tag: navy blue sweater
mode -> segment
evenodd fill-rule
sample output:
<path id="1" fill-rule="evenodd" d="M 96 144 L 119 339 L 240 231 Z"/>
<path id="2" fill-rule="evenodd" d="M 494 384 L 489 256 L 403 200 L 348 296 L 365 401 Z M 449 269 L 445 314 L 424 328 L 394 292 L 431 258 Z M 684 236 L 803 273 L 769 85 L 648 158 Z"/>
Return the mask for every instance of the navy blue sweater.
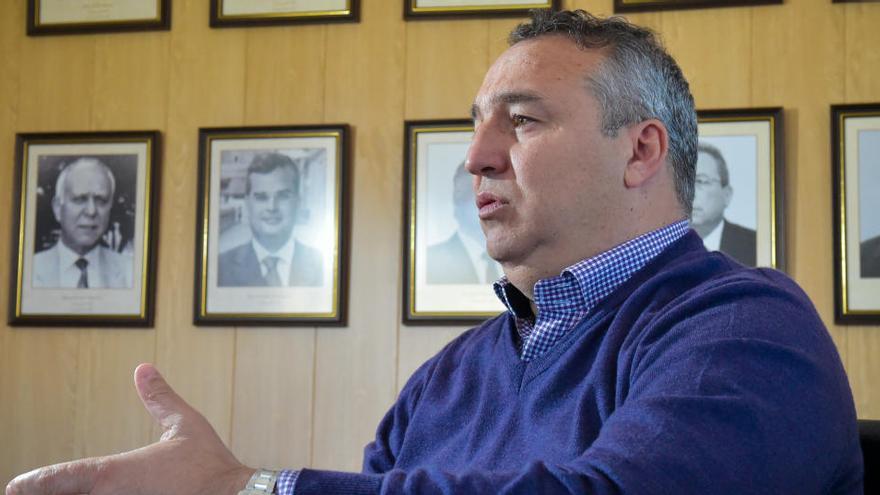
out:
<path id="1" fill-rule="evenodd" d="M 854 407 L 848 382 L 833 343 L 806 295 L 790 279 L 773 270 L 746 269 L 719 253 L 707 253 L 692 231 L 661 254 L 605 300 L 550 351 L 529 363 L 517 358 L 512 317 L 505 313 L 460 336 L 417 370 L 379 426 L 376 438 L 365 450 L 364 474 L 303 470 L 295 488 L 298 495 L 340 493 L 424 494 L 479 493 L 496 494 L 571 493 L 604 494 L 778 494 L 861 493 L 862 467 Z"/>

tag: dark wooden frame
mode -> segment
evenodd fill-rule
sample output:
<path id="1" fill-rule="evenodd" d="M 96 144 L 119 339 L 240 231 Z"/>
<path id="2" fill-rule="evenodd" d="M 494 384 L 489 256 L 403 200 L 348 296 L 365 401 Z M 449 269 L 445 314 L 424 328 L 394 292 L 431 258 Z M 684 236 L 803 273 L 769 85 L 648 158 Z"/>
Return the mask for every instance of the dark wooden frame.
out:
<path id="1" fill-rule="evenodd" d="M 531 9 L 547 9 L 558 10 L 561 6 L 561 0 L 551 0 L 544 2 L 534 1 L 533 5 L 494 6 L 448 7 L 416 8 L 415 4 L 416 0 L 403 0 L 403 6 L 404 20 L 424 20 L 429 19 L 452 18 L 494 17 L 527 16 Z M 539 7 L 539 3 L 547 5 Z"/>
<path id="2" fill-rule="evenodd" d="M 847 250 L 846 229 L 846 187 L 845 132 L 844 120 L 849 117 L 880 117 L 880 102 L 870 104 L 844 104 L 831 106 L 832 194 L 834 206 L 833 225 L 834 281 L 835 303 L 835 322 L 841 324 L 880 324 L 880 308 L 873 310 L 852 310 L 848 308 L 847 297 L 847 274 L 844 268 Z"/>
<path id="3" fill-rule="evenodd" d="M 359 22 L 360 18 L 360 0 L 349 0 L 349 8 L 345 13 L 336 15 L 324 14 L 314 14 L 292 13 L 280 15 L 271 13 L 262 15 L 234 16 L 225 17 L 220 15 L 222 0 L 210 0 L 210 26 L 214 28 L 241 27 L 252 27 L 286 25 L 328 23 Z"/>
<path id="4" fill-rule="evenodd" d="M 767 107 L 763 108 L 737 109 L 719 109 L 697 110 L 699 123 L 769 122 L 771 134 L 771 199 L 771 250 L 771 263 L 773 268 L 783 271 L 786 269 L 785 198 L 785 179 L 784 112 L 782 107 Z"/>
<path id="5" fill-rule="evenodd" d="M 430 313 L 416 313 L 415 308 L 415 261 L 414 257 L 416 214 L 416 192 L 415 188 L 417 163 L 416 132 L 458 132 L 473 128 L 473 121 L 469 119 L 443 119 L 441 120 L 409 120 L 404 122 L 404 131 L 405 141 L 403 163 L 403 196 L 404 200 L 403 209 L 402 247 L 403 251 L 402 298 L 403 303 L 402 322 L 408 325 L 452 325 L 457 326 L 476 325 L 499 313 L 497 312 L 479 312 L 457 311 Z"/>
<path id="6" fill-rule="evenodd" d="M 614 0 L 614 13 L 640 12 L 670 10 L 726 7 L 749 6 L 782 4 L 784 0 L 634 0 L 630 1 L 626 0 Z"/>
<path id="7" fill-rule="evenodd" d="M 153 326 L 154 316 L 156 264 L 158 244 L 158 208 L 161 155 L 161 135 L 159 131 L 112 131 L 104 132 L 22 133 L 16 135 L 15 166 L 16 170 L 11 210 L 13 214 L 11 237 L 13 241 L 10 260 L 10 284 L 8 314 L 8 323 L 12 325 L 33 326 L 80 326 L 84 327 L 115 326 Z M 20 313 L 22 267 L 24 259 L 23 245 L 26 234 L 22 231 L 25 227 L 26 181 L 27 177 L 26 164 L 27 158 L 26 147 L 32 144 L 50 144 L 61 140 L 80 142 L 123 141 L 127 140 L 148 142 L 149 158 L 146 165 L 150 167 L 146 173 L 145 198 L 148 203 L 144 208 L 146 241 L 141 278 L 137 281 L 142 285 L 141 314 L 132 316 L 87 314 L 32 315 Z"/>
<path id="8" fill-rule="evenodd" d="M 195 266 L 194 321 L 195 325 L 248 326 L 345 326 L 347 321 L 350 215 L 350 202 L 349 179 L 351 164 L 351 130 L 347 124 L 322 124 L 318 125 L 248 127 L 200 128 L 199 135 L 196 236 Z M 207 255 L 208 221 L 210 193 L 210 147 L 212 139 L 242 139 L 242 135 L 255 139 L 275 137 L 308 137 L 307 133 L 317 133 L 332 132 L 338 133 L 337 150 L 339 163 L 337 180 L 338 192 L 336 206 L 338 213 L 337 237 L 338 241 L 337 278 L 334 304 L 336 309 L 335 314 L 328 316 L 293 316 L 284 313 L 277 316 L 255 315 L 248 313 L 207 313 L 207 296 L 205 259 Z"/>
<path id="9" fill-rule="evenodd" d="M 156 0 L 159 8 L 159 20 L 105 21 L 42 25 L 38 23 L 38 9 L 40 0 L 27 0 L 27 35 L 32 36 L 98 33 L 163 30 L 170 30 L 171 24 L 171 0 Z"/>

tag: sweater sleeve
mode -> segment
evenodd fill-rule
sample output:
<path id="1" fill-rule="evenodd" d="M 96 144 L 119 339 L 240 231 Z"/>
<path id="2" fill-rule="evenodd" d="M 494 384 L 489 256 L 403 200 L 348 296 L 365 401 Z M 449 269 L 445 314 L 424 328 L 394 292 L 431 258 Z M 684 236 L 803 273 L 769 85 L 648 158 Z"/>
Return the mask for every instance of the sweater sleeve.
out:
<path id="1" fill-rule="evenodd" d="M 742 281 L 711 289 L 661 314 L 631 337 L 632 357 L 618 364 L 618 373 L 623 374 L 614 412 L 604 421 L 599 436 L 580 456 L 563 463 L 529 462 L 517 470 L 448 472 L 442 466 L 406 471 L 394 469 L 394 457 L 423 382 L 430 376 L 430 363 L 417 372 L 381 424 L 376 442 L 367 447 L 363 475 L 304 469 L 297 483 L 297 495 L 345 493 L 358 494 L 443 494 L 468 493 L 527 494 L 535 493 L 642 494 L 701 493 L 811 493 L 861 493 L 861 460 L 857 440 L 855 414 L 847 382 L 833 343 L 816 313 L 798 289 L 783 290 L 769 284 Z"/>

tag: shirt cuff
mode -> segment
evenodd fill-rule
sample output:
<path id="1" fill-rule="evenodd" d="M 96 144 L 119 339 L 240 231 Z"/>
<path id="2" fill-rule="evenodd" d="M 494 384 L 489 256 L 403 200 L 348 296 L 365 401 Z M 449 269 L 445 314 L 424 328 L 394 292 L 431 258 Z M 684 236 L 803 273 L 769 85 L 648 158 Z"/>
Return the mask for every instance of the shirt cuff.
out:
<path id="1" fill-rule="evenodd" d="M 278 475 L 276 485 L 275 493 L 279 495 L 294 495 L 295 485 L 300 473 L 298 470 L 282 470 Z"/>

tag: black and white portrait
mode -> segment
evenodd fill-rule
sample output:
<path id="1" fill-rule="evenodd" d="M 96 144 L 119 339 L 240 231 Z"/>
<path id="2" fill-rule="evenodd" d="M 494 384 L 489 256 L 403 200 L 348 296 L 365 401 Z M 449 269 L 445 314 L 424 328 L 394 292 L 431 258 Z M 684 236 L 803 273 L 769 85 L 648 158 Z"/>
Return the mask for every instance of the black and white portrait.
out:
<path id="1" fill-rule="evenodd" d="M 201 129 L 200 134 L 200 185 L 199 242 L 197 246 L 197 291 L 196 322 L 203 324 L 269 324 L 281 321 L 291 325 L 339 324 L 343 317 L 343 289 L 345 202 L 345 164 L 347 127 L 343 126 L 310 127 Z"/>
<path id="2" fill-rule="evenodd" d="M 406 123 L 407 145 L 407 198 L 404 283 L 406 312 L 403 319 L 409 323 L 455 324 L 480 321 L 504 308 L 494 295 L 491 285 L 503 276 L 502 267 L 486 252 L 486 241 L 479 220 L 473 189 L 473 177 L 465 167 L 465 158 L 473 134 L 471 121 L 413 121 Z"/>
<path id="3" fill-rule="evenodd" d="M 429 222 L 433 225 L 447 225 L 451 222 L 448 213 L 449 208 L 444 208 L 439 205 L 446 202 L 451 207 L 454 229 L 451 234 L 440 241 L 428 245 L 426 256 L 427 270 L 427 284 L 492 284 L 502 276 L 501 266 L 487 254 L 485 237 L 480 225 L 473 190 L 473 178 L 462 161 L 454 169 L 452 176 L 452 193 L 446 198 L 446 189 L 431 191 L 429 201 Z"/>
<path id="4" fill-rule="evenodd" d="M 321 251 L 296 238 L 297 225 L 301 231 L 311 212 L 321 205 L 321 201 L 310 202 L 304 186 L 307 180 L 323 182 L 324 149 L 311 150 L 246 150 L 224 151 L 221 155 L 221 185 L 220 250 L 217 262 L 218 287 L 231 287 L 321 286 L 323 282 L 323 260 Z M 322 186 L 308 189 L 323 192 Z"/>
<path id="5" fill-rule="evenodd" d="M 41 156 L 38 161 L 39 171 L 37 194 L 37 218 L 35 224 L 35 253 L 33 259 L 32 286 L 36 288 L 74 288 L 78 289 L 131 288 L 133 284 L 133 267 L 132 244 L 134 233 L 137 156 L 132 154 L 122 155 L 63 155 Z"/>
<path id="6" fill-rule="evenodd" d="M 864 130 L 858 133 L 859 163 L 860 237 L 860 270 L 862 278 L 880 278 L 880 130 Z"/>
<path id="7" fill-rule="evenodd" d="M 721 252 L 745 266 L 774 268 L 784 270 L 785 243 L 783 226 L 785 204 L 783 200 L 784 182 L 783 109 L 778 108 L 698 110 L 698 140 L 694 195 L 690 220 L 691 227 L 699 234 L 708 250 Z"/>
<path id="8" fill-rule="evenodd" d="M 691 217 L 691 226 L 698 233 L 709 250 L 722 251 L 746 266 L 756 266 L 756 166 L 756 139 L 752 136 L 702 138 L 699 143 L 695 183 L 695 191 Z"/>
<path id="9" fill-rule="evenodd" d="M 12 270 L 17 274 L 17 289 L 13 295 L 13 322 L 20 324 L 64 324 L 74 322 L 108 325 L 149 325 L 152 320 L 152 290 L 154 278 L 155 234 L 156 180 L 159 163 L 159 133 L 155 131 L 127 131 L 123 132 L 80 132 L 49 134 L 20 134 L 16 140 L 20 195 L 16 217 L 19 233 Z"/>

